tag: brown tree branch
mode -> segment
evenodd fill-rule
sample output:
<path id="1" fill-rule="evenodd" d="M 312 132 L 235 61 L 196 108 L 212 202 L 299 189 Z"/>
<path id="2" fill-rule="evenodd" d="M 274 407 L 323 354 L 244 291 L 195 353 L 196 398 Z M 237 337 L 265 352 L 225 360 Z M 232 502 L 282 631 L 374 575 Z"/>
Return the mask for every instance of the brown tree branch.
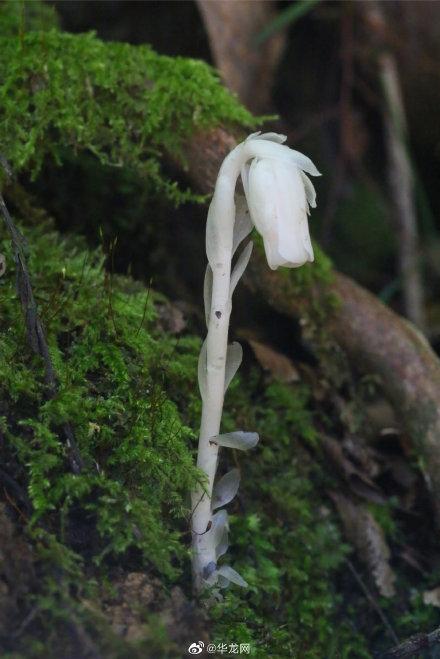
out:
<path id="1" fill-rule="evenodd" d="M 241 102 L 256 114 L 272 110 L 271 93 L 275 70 L 285 45 L 285 31 L 279 31 L 261 44 L 256 44 L 256 37 L 276 15 L 276 3 L 265 0 L 239 0 L 196 0 L 208 33 L 212 52 L 221 75 L 229 88 L 236 93 Z"/>
<path id="2" fill-rule="evenodd" d="M 388 27 L 386 13 L 380 2 L 370 2 L 363 5 L 370 40 L 372 35 L 379 49 L 379 54 L 377 59 L 378 71 L 383 90 L 384 102 L 383 117 L 386 140 L 389 185 L 398 236 L 397 247 L 400 273 L 402 281 L 403 296 L 405 315 L 421 329 L 425 330 L 424 294 L 419 262 L 420 254 L 413 174 L 407 144 L 407 133 L 406 116 L 396 60 L 387 43 Z"/>

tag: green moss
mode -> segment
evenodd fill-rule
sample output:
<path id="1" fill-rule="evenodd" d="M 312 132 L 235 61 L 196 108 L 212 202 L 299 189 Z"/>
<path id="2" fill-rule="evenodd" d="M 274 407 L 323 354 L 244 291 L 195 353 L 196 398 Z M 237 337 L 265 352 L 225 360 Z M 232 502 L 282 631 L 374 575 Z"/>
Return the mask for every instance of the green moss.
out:
<path id="1" fill-rule="evenodd" d="M 70 642 L 72 623 L 95 639 L 102 655 L 111 657 L 174 657 L 183 656 L 148 610 L 143 615 L 150 628 L 138 643 L 128 643 L 114 635 L 100 607 L 103 588 L 112 589 L 112 570 L 137 570 L 159 577 L 162 591 L 178 583 L 190 590 L 188 537 L 189 493 L 199 475 L 194 467 L 195 430 L 200 418 L 200 400 L 194 383 L 200 340 L 188 334 L 177 339 L 157 330 L 156 307 L 162 296 L 132 281 L 104 273 L 102 254 L 87 252 L 79 239 L 59 237 L 43 214 L 30 209 L 25 227 L 33 285 L 59 379 L 58 396 L 46 400 L 42 363 L 29 349 L 16 290 L 12 255 L 4 228 L 0 226 L 1 252 L 7 256 L 8 271 L 0 280 L 0 421 L 3 438 L 1 460 L 30 498 L 29 519 L 21 519 L 26 536 L 32 544 L 39 577 L 24 608 L 37 611 L 30 628 L 18 641 L 10 657 L 57 657 Z M 164 177 L 159 166 L 165 151 L 183 159 L 182 144 L 193 131 L 221 124 L 254 127 L 257 123 L 220 84 L 216 73 L 202 62 L 158 56 L 149 47 L 103 42 L 92 34 L 68 35 L 39 23 L 40 32 L 22 33 L 36 22 L 25 23 L 17 12 L 20 4 L 6 3 L 11 19 L 0 40 L 0 139 L 3 151 L 15 171 L 37 176 L 47 158 L 62 163 L 84 150 L 105 165 L 120 167 L 123 181 L 141 180 L 176 202 L 195 197 Z M 250 642 L 255 656 L 365 657 L 364 641 L 344 622 L 336 621 L 341 601 L 333 583 L 346 553 L 335 521 L 320 493 L 325 479 L 303 446 L 315 447 L 318 440 L 307 386 L 262 385 L 257 371 L 243 384 L 235 382 L 228 395 L 223 425 L 226 431 L 242 427 L 260 432 L 262 442 L 252 456 L 224 452 L 222 466 L 233 460 L 243 464 L 239 504 L 231 508 L 231 561 L 249 582 L 249 591 L 231 590 L 222 605 L 212 612 L 213 636 L 220 642 Z M 305 299 L 304 316 L 315 327 L 321 327 L 334 302 L 329 292 L 315 298 L 316 285 L 332 281 L 329 261 L 316 249 L 316 264 L 281 275 L 283 293 Z M 86 468 L 78 475 L 72 474 L 59 427 L 71 423 Z"/>
<path id="2" fill-rule="evenodd" d="M 185 556 L 177 529 L 186 514 L 186 495 L 196 477 L 189 443 L 194 433 L 182 423 L 176 405 L 164 393 L 171 373 L 175 386 L 187 384 L 195 368 L 195 343 L 182 340 L 177 348 L 171 340 L 154 332 L 155 301 L 161 297 L 127 280 L 107 277 L 102 269 L 102 256 L 85 253 L 78 242 L 61 240 L 46 223 L 26 231 L 30 253 L 30 268 L 54 363 L 60 379 L 59 393 L 49 402 L 44 397 L 42 365 L 27 346 L 20 306 L 15 291 L 15 276 L 12 266 L 0 282 L 1 307 L 0 350 L 3 357 L 0 367 L 0 399 L 4 410 L 3 427 L 9 446 L 9 458 L 27 466 L 29 476 L 28 487 L 34 510 L 33 525 L 53 511 L 59 511 L 58 529 L 71 508 L 79 504 L 95 518 L 99 537 L 92 552 L 97 559 L 108 553 L 125 551 L 131 547 L 143 551 L 146 562 L 168 576 L 177 574 L 170 557 Z M 77 442 L 86 466 L 84 473 L 76 476 L 66 471 L 66 453 L 59 439 L 59 427 L 67 421 L 74 425 Z M 171 353 L 192 356 L 185 368 L 166 368 Z M 8 264 L 14 263 L 5 240 L 5 253 Z"/>
<path id="3" fill-rule="evenodd" d="M 333 273 L 331 260 L 314 241 L 313 246 L 315 259 L 313 263 L 307 263 L 299 268 L 279 268 L 278 273 L 279 285 L 274 295 L 276 299 L 295 300 L 295 305 L 300 308 L 305 317 L 318 322 L 326 318 L 328 313 L 338 302 L 334 295 L 325 289 L 333 282 Z M 264 254 L 264 248 L 263 241 L 260 235 L 254 232 L 253 237 L 260 254 Z"/>
<path id="4" fill-rule="evenodd" d="M 304 447 L 316 444 L 317 435 L 309 405 L 309 390 L 302 384 L 291 386 L 275 382 L 259 390 L 259 375 L 256 371 L 246 382 L 247 386 L 236 384 L 226 403 L 225 430 L 231 430 L 239 419 L 240 426 L 259 430 L 261 442 L 252 456 L 234 456 L 242 464 L 241 502 L 231 520 L 231 550 L 228 559 L 251 585 L 247 591 L 237 589 L 230 592 L 214 612 L 216 642 L 250 643 L 254 657 L 369 657 L 363 638 L 352 629 L 348 620 L 341 619 L 339 596 L 332 586 L 332 582 L 349 548 L 343 543 L 332 513 L 319 493 L 323 489 L 324 477 L 319 467 L 311 461 Z"/>
<path id="5" fill-rule="evenodd" d="M 145 570 L 161 575 L 165 583 L 172 583 L 188 563 L 187 541 L 180 536 L 187 531 L 188 494 L 197 479 L 192 450 L 193 431 L 183 423 L 178 407 L 184 397 L 180 392 L 192 389 L 200 340 L 182 338 L 179 342 L 155 329 L 155 305 L 162 297 L 129 280 L 109 276 L 103 271 L 101 254 L 86 252 L 80 241 L 71 238 L 63 240 L 41 216 L 38 225 L 24 229 L 29 247 L 29 268 L 59 382 L 59 392 L 52 400 L 46 400 L 42 363 L 28 348 L 20 304 L 17 298 L 12 253 L 2 224 L 0 230 L 1 250 L 6 256 L 8 271 L 0 280 L 0 355 L 0 405 L 2 434 L 2 464 L 16 476 L 27 491 L 33 510 L 26 527 L 40 561 L 43 585 L 35 597 L 42 616 L 51 614 L 49 626 L 66 618 L 74 605 L 79 616 L 86 614 L 71 594 L 92 596 L 87 572 L 94 563 L 97 574 L 106 569 L 103 562 L 132 559 Z M 78 476 L 71 472 L 59 427 L 70 422 L 86 468 Z M 166 389 L 175 391 L 173 402 Z M 53 575 L 61 569 L 62 579 Z"/>
<path id="6" fill-rule="evenodd" d="M 129 646 L 113 634 L 94 604 L 91 611 L 83 603 L 99 601 L 98 581 L 105 579 L 112 564 L 128 565 L 160 575 L 164 588 L 183 579 L 187 590 L 190 579 L 187 528 L 188 494 L 197 477 L 192 449 L 201 406 L 194 383 L 200 340 L 187 335 L 176 339 L 156 330 L 155 307 L 161 296 L 129 280 L 104 274 L 101 254 L 86 252 L 78 239 L 61 239 L 39 214 L 37 225 L 25 226 L 33 284 L 60 382 L 59 395 L 47 402 L 44 393 L 42 365 L 27 346 L 20 306 L 16 295 L 13 262 L 5 231 L 0 229 L 9 270 L 0 280 L 0 350 L 6 357 L 0 365 L 0 399 L 2 407 L 3 463 L 15 473 L 31 499 L 33 512 L 25 528 L 39 563 L 40 582 L 30 601 L 38 608 L 39 634 L 23 638 L 28 647 L 23 657 L 40 657 L 43 645 L 53 657 L 72 616 L 94 636 L 103 652 L 110 647 L 113 657 L 148 656 L 154 640 L 155 656 L 181 656 L 163 632 L 155 639 L 148 632 L 144 643 Z M 330 583 L 346 552 L 334 520 L 319 496 L 320 473 L 301 445 L 315 446 L 317 441 L 307 387 L 273 383 L 263 388 L 256 371 L 243 387 L 237 380 L 227 398 L 223 429 L 250 428 L 259 431 L 262 443 L 253 455 L 237 455 L 243 470 L 241 497 L 245 512 L 232 509 L 230 560 L 250 583 L 249 591 L 232 590 L 213 617 L 218 642 L 250 642 L 257 656 L 290 656 L 319 657 L 330 643 L 341 652 L 357 642 L 362 656 L 362 644 L 345 624 L 335 626 L 339 598 Z M 86 467 L 81 475 L 72 475 L 58 429 L 65 422 L 71 423 Z M 224 451 L 223 464 L 234 455 Z"/>
<path id="7" fill-rule="evenodd" d="M 58 18 L 54 8 L 47 4 L 39 1 L 11 0 L 0 0 L 0 36 L 13 37 L 22 36 L 27 30 L 47 30 L 58 27 Z"/>
<path id="8" fill-rule="evenodd" d="M 93 153 L 102 163 L 133 169 L 176 202 L 197 198 L 194 194 L 180 190 L 176 182 L 166 180 L 161 171 L 160 162 L 165 152 L 184 162 L 183 142 L 195 131 L 220 124 L 253 127 L 259 123 L 220 83 L 216 71 L 201 61 L 157 55 L 149 46 L 133 46 L 126 43 L 100 41 L 93 33 L 73 35 L 53 29 L 45 32 L 28 32 L 20 38 L 0 37 L 0 71 L 2 79 L 0 94 L 0 140 L 3 152 L 15 171 L 28 170 L 34 176 L 38 173 L 44 160 L 49 157 L 60 163 L 69 151 L 86 150 Z"/>

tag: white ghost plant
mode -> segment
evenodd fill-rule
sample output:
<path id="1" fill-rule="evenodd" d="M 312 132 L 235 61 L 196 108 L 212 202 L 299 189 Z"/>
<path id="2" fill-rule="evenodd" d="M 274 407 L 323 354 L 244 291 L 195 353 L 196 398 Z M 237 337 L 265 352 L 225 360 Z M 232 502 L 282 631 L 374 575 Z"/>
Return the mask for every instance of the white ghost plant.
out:
<path id="1" fill-rule="evenodd" d="M 199 593 L 209 587 L 222 588 L 232 583 L 242 586 L 247 584 L 234 569 L 227 565 L 218 566 L 218 560 L 228 549 L 228 516 L 224 507 L 236 496 L 240 478 L 238 469 L 232 469 L 216 482 L 219 447 L 246 450 L 253 448 L 259 440 L 257 433 L 239 431 L 220 435 L 220 428 L 224 395 L 241 362 L 243 349 L 237 342 L 228 345 L 228 333 L 232 294 L 249 261 L 252 250 L 252 242 L 248 242 L 231 268 L 233 257 L 239 245 L 249 234 L 254 226 L 262 236 L 268 264 L 273 270 L 281 266 L 298 267 L 314 258 L 308 227 L 309 206 L 316 207 L 315 188 L 306 173 L 316 177 L 320 174 L 310 159 L 284 145 L 285 137 L 275 133 L 257 134 L 250 136 L 230 152 L 221 165 L 208 215 L 206 233 L 206 248 L 208 260 L 204 286 L 205 313 L 208 332 L 200 353 L 198 372 L 199 386 L 202 399 L 202 412 L 197 465 L 206 476 L 206 482 L 192 493 L 192 512 L 191 519 L 194 590 Z M 240 174 L 246 198 L 236 196 L 235 189 Z"/>

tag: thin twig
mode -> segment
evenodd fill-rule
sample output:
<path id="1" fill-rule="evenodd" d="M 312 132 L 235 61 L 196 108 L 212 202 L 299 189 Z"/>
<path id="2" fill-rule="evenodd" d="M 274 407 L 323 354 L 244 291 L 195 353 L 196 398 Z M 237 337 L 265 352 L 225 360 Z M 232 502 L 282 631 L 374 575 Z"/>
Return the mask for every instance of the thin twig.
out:
<path id="1" fill-rule="evenodd" d="M 54 398 L 58 391 L 58 383 L 42 323 L 38 313 L 37 305 L 34 297 L 27 265 L 25 239 L 15 225 L 9 212 L 3 197 L 0 192 L 0 211 L 11 236 L 16 266 L 16 284 L 24 316 L 28 341 L 33 351 L 43 359 L 45 376 L 45 382 L 47 389 L 47 395 L 49 399 Z M 76 474 L 80 473 L 83 467 L 83 462 L 76 444 L 72 428 L 69 423 L 65 423 L 61 429 L 68 452 L 68 458 L 72 471 Z M 8 176 L 12 175 L 10 167 L 4 158 L 0 155 L 0 161 Z"/>
<path id="2" fill-rule="evenodd" d="M 420 265 L 420 251 L 415 194 L 415 184 L 408 144 L 408 133 L 406 115 L 397 63 L 393 52 L 386 46 L 387 16 L 382 4 L 378 2 L 365 3 L 366 19 L 368 26 L 374 25 L 373 35 L 380 50 L 377 61 L 379 77 L 382 85 L 384 105 L 383 114 L 388 162 L 389 183 L 394 209 L 395 220 L 398 233 L 398 254 L 404 306 L 407 317 L 422 331 L 426 330 L 423 283 Z"/>
<path id="3" fill-rule="evenodd" d="M 399 640 L 391 625 L 385 615 L 383 611 L 359 574 L 349 559 L 344 559 L 353 576 L 373 608 L 376 612 L 380 618 L 384 626 L 395 643 L 399 643 Z"/>
<path id="4" fill-rule="evenodd" d="M 352 94 L 354 78 L 354 49 L 353 16 L 349 6 L 348 11 L 342 12 L 341 23 L 341 79 L 339 101 L 339 129 L 340 137 L 339 152 L 337 156 L 331 188 L 327 205 L 324 213 L 322 225 L 322 242 L 324 246 L 328 246 L 332 232 L 334 218 L 341 198 L 348 167 L 353 159 L 351 154 L 352 128 Z"/>
<path id="5" fill-rule="evenodd" d="M 23 620 L 17 629 L 10 634 L 10 637 L 13 639 L 19 638 L 27 628 L 32 622 L 40 611 L 40 607 L 34 606 Z"/>
<path id="6" fill-rule="evenodd" d="M 152 278 L 150 278 L 149 282 L 146 296 L 143 311 L 142 319 L 140 324 L 136 333 L 137 338 L 143 326 L 145 319 L 147 311 L 148 304 L 152 282 Z"/>
<path id="7" fill-rule="evenodd" d="M 4 469 L 0 467 L 0 482 L 2 482 L 5 490 L 9 490 L 12 495 L 22 504 L 28 514 L 32 511 L 32 506 L 26 493 L 22 488 Z M 19 514 L 23 514 L 21 510 Z"/>

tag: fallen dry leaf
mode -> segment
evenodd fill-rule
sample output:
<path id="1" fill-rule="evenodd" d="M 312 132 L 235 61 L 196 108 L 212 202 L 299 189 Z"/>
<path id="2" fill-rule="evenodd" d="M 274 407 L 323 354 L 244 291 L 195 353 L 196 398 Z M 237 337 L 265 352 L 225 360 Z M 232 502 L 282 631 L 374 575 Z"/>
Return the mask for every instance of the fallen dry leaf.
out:
<path id="1" fill-rule="evenodd" d="M 327 457 L 331 462 L 344 480 L 348 483 L 350 487 L 358 496 L 377 503 L 384 503 L 385 498 L 379 487 L 364 473 L 351 462 L 344 453 L 344 446 L 340 442 L 333 438 L 325 435 L 321 435 L 321 445 Z"/>
<path id="2" fill-rule="evenodd" d="M 291 360 L 285 355 L 277 351 L 268 345 L 252 339 L 247 339 L 254 353 L 256 358 L 264 370 L 269 371 L 273 378 L 285 383 L 290 383 L 300 381 L 300 376 L 298 371 Z"/>
<path id="3" fill-rule="evenodd" d="M 389 563 L 391 553 L 381 528 L 372 515 L 365 507 L 354 503 L 344 496 L 333 491 L 330 495 L 335 504 L 343 524 L 346 536 L 355 548 L 361 561 L 365 564 L 370 571 L 380 594 L 386 597 L 392 597 L 396 594 L 394 584 L 396 577 Z"/>
<path id="4" fill-rule="evenodd" d="M 431 605 L 436 607 L 440 607 L 440 587 L 437 587 L 429 591 L 425 591 L 423 594 L 423 601 L 425 605 Z"/>

